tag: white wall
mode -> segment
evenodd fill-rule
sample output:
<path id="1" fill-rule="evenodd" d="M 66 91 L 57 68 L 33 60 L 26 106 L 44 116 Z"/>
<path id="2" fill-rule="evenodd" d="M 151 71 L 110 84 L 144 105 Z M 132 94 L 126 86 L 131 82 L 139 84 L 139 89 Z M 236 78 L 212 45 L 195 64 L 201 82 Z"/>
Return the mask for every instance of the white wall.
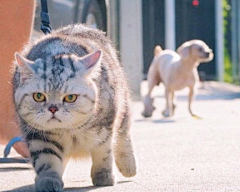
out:
<path id="1" fill-rule="evenodd" d="M 143 65 L 142 32 L 142 7 L 141 0 L 121 0 L 120 3 L 120 40 L 121 58 L 124 68 L 127 73 L 133 93 L 134 99 L 140 99 L 140 84 L 143 78 Z"/>
<path id="2" fill-rule="evenodd" d="M 165 41 L 165 45 L 166 49 L 176 50 L 174 49 L 176 49 L 175 40 L 176 42 L 175 27 L 175 0 L 165 0 L 165 37 L 166 37 Z"/>
<path id="3" fill-rule="evenodd" d="M 216 51 L 215 55 L 216 59 L 216 64 L 217 70 L 216 68 L 217 74 L 217 76 L 219 81 L 223 81 L 224 79 L 224 39 L 223 22 L 223 11 L 222 0 L 215 0 L 215 9 L 216 27 L 215 25 L 216 31 Z"/>

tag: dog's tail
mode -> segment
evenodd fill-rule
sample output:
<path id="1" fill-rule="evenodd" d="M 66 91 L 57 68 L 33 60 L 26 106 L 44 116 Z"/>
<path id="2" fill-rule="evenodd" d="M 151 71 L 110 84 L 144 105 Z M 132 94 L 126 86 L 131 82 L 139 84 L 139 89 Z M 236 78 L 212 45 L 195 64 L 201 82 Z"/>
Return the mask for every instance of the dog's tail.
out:
<path id="1" fill-rule="evenodd" d="M 158 55 L 163 49 L 158 45 L 157 45 L 154 50 L 154 56 Z"/>
<path id="2" fill-rule="evenodd" d="M 148 84 L 149 88 L 147 96 L 148 95 L 150 98 L 151 92 L 154 86 L 159 84 L 161 82 L 161 78 L 160 76 L 158 67 L 159 59 L 160 58 L 156 57 L 161 51 L 162 53 L 162 48 L 158 45 L 157 45 L 154 50 L 154 56 L 155 56 L 152 61 L 148 71 L 147 80 L 148 78 Z"/>

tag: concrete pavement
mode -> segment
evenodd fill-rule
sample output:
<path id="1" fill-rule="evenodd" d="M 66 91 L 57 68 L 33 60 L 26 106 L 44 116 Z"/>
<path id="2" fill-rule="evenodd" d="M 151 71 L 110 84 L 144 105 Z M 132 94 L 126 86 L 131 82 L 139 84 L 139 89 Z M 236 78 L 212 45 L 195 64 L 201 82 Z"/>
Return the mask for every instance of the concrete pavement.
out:
<path id="1" fill-rule="evenodd" d="M 240 191 L 240 87 L 223 83 L 207 82 L 204 89 L 199 89 L 197 96 L 193 104 L 193 111 L 203 119 L 197 119 L 193 118 L 188 114 L 186 101 L 187 89 L 177 93 L 177 105 L 175 116 L 171 118 L 163 118 L 160 112 L 164 109 L 165 101 L 163 97 L 163 87 L 154 89 L 156 111 L 154 113 L 152 118 L 144 119 L 140 114 L 143 107 L 141 102 L 133 102 L 133 116 L 132 135 L 134 142 L 135 150 L 138 161 L 138 173 L 136 177 L 129 179 L 122 177 L 117 170 L 115 170 L 117 183 L 114 187 L 93 187 L 90 178 L 90 169 L 91 165 L 90 160 L 79 161 L 79 162 L 72 161 L 68 164 L 63 178 L 65 183 L 65 191 L 73 192 L 77 191 L 84 192 L 90 191 L 105 192 L 121 192 L 119 191 L 148 192 L 176 191 L 185 192 L 231 192 Z M 14 164 L 8 165 L 0 164 L 0 191 L 10 191 L 14 192 L 27 191 L 33 191 L 34 173 L 29 165 L 20 165 Z M 146 83 L 143 83 L 143 93 L 146 89 Z M 0 146 L 0 155 L 2 154 L 3 146 Z"/>

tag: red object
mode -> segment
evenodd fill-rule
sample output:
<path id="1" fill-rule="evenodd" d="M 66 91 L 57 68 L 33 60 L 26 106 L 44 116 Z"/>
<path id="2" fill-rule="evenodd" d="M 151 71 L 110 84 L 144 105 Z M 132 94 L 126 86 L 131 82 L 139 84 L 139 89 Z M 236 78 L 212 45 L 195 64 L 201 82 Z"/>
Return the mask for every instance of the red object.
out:
<path id="1" fill-rule="evenodd" d="M 199 0 L 193 0 L 192 2 L 193 6 L 196 6 L 194 7 L 199 6 Z"/>

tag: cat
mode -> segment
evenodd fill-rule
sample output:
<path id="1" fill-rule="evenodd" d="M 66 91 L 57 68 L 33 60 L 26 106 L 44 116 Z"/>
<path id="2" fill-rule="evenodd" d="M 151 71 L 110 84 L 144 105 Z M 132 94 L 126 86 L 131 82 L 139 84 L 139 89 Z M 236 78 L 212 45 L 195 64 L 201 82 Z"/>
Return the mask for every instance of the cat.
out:
<path id="1" fill-rule="evenodd" d="M 113 162 L 114 156 L 117 167 L 124 177 L 131 177 L 136 175 L 136 163 L 130 133 L 130 95 L 129 86 L 124 72 L 111 41 L 105 35 L 105 33 L 97 29 L 93 29 L 81 24 L 77 24 L 58 29 L 34 42 L 31 42 L 26 45 L 21 53 L 15 53 L 15 61 L 13 79 L 13 94 L 16 112 L 23 135 L 30 151 L 31 161 L 36 173 L 35 186 L 35 191 L 61 191 L 63 187 L 62 175 L 67 162 L 70 157 L 76 158 L 79 157 L 91 156 L 92 160 L 91 177 L 94 186 L 112 186 L 116 182 L 113 173 Z"/>

